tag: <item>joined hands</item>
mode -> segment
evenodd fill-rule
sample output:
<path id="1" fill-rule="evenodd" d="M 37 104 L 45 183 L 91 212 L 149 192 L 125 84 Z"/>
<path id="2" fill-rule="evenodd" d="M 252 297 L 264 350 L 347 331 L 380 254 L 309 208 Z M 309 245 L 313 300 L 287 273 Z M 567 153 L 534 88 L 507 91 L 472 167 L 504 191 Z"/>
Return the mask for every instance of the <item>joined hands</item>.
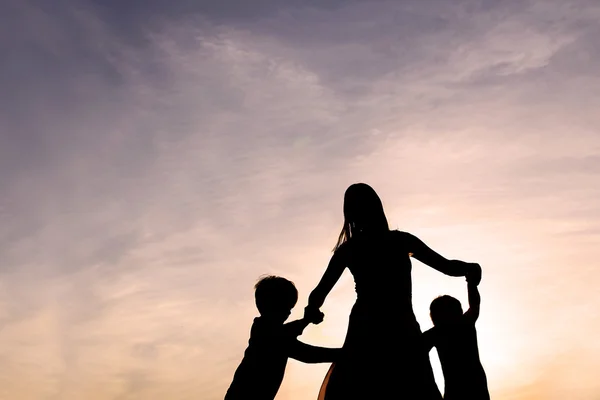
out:
<path id="1" fill-rule="evenodd" d="M 468 284 L 478 286 L 481 280 L 482 275 L 482 271 L 481 266 L 477 263 L 469 263 L 468 266 L 468 270 L 465 276 Z"/>
<path id="2" fill-rule="evenodd" d="M 324 313 L 320 311 L 320 310 L 310 306 L 306 306 L 304 312 L 304 319 L 314 324 L 319 324 L 323 321 L 324 317 Z"/>

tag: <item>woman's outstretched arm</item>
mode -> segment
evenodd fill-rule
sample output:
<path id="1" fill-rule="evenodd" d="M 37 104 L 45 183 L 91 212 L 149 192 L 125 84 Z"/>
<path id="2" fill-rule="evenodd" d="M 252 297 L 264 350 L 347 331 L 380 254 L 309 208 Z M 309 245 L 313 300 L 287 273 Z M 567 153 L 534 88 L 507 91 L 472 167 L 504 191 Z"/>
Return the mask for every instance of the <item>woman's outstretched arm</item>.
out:
<path id="1" fill-rule="evenodd" d="M 342 245 L 333 255 L 330 260 L 327 268 L 319 283 L 311 293 L 309 297 L 307 309 L 319 309 L 323 304 L 326 298 L 341 276 L 346 266 L 346 259 L 345 255 L 346 251 L 346 246 Z"/>
<path id="2" fill-rule="evenodd" d="M 458 260 L 449 260 L 428 247 L 425 243 L 415 236 L 409 233 L 403 232 L 408 248 L 409 253 L 411 253 L 414 258 L 444 274 L 456 277 L 461 276 L 465 276 L 472 270 L 479 268 L 478 264 L 470 263 Z"/>

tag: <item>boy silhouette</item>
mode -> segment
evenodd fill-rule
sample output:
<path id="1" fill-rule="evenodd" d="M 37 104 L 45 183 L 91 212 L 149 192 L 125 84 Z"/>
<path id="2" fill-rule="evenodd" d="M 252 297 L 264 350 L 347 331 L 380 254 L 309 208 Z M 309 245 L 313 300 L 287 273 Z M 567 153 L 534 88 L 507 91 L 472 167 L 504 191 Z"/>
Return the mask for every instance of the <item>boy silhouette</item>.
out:
<path id="1" fill-rule="evenodd" d="M 430 314 L 434 327 L 423 333 L 423 338 L 427 351 L 436 346 L 443 372 L 445 384 L 444 400 L 489 400 L 490 396 L 488 391 L 486 374 L 480 361 L 475 326 L 480 310 L 480 296 L 477 286 L 481 278 L 480 271 L 473 275 L 467 275 L 467 281 L 469 304 L 469 308 L 464 314 L 459 300 L 447 295 L 436 298 L 430 305 Z"/>
<path id="2" fill-rule="evenodd" d="M 277 393 L 282 382 L 289 356 L 304 363 L 322 363 L 335 361 L 338 357 L 341 349 L 321 348 L 302 343 L 297 339 L 310 322 L 321 322 L 324 314 L 304 318 L 285 324 L 284 323 L 289 316 L 298 299 L 298 291 L 292 282 L 284 278 L 275 276 L 268 276 L 259 280 L 255 287 L 255 300 L 260 316 L 254 319 L 252 327 L 248 346 L 243 359 L 235 372 L 233 380 L 225 396 L 225 400 L 273 400 Z"/>

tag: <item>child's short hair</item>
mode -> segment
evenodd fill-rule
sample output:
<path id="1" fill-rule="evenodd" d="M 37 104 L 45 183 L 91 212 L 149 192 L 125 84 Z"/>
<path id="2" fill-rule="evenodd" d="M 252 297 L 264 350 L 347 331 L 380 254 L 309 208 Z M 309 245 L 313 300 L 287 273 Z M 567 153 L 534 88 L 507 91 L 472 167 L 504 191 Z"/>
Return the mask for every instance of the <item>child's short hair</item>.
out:
<path id="1" fill-rule="evenodd" d="M 269 275 L 261 278 L 255 286 L 255 297 L 256 305 L 261 315 L 267 313 L 284 309 L 291 310 L 295 305 L 298 299 L 298 292 L 293 282 L 281 277 Z"/>
<path id="2" fill-rule="evenodd" d="M 460 317 L 463 313 L 461 304 L 459 300 L 451 296 L 447 295 L 442 295 L 433 300 L 430 306 L 430 314 L 432 321 L 435 325 L 453 318 Z"/>

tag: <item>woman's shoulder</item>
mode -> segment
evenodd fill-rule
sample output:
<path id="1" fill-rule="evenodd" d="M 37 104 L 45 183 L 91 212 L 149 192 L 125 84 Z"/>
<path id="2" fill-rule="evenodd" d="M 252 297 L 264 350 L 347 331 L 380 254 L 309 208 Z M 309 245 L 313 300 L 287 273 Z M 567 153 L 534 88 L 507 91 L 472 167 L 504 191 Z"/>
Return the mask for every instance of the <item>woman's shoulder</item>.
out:
<path id="1" fill-rule="evenodd" d="M 357 239 L 349 238 L 338 246 L 334 251 L 334 255 L 338 255 L 338 256 L 346 254 L 349 250 L 349 248 L 353 245 L 356 240 Z"/>
<path id="2" fill-rule="evenodd" d="M 419 239 L 415 236 L 408 232 L 398 230 L 389 231 L 392 238 L 391 242 L 392 242 L 394 247 L 400 246 L 403 250 L 404 249 L 410 253 L 412 249 L 419 245 L 418 244 Z"/>
<path id="3" fill-rule="evenodd" d="M 401 240 L 409 240 L 413 237 L 415 237 L 413 235 L 405 231 L 402 231 L 397 229 L 395 230 L 390 230 L 390 234 L 394 239 Z"/>

